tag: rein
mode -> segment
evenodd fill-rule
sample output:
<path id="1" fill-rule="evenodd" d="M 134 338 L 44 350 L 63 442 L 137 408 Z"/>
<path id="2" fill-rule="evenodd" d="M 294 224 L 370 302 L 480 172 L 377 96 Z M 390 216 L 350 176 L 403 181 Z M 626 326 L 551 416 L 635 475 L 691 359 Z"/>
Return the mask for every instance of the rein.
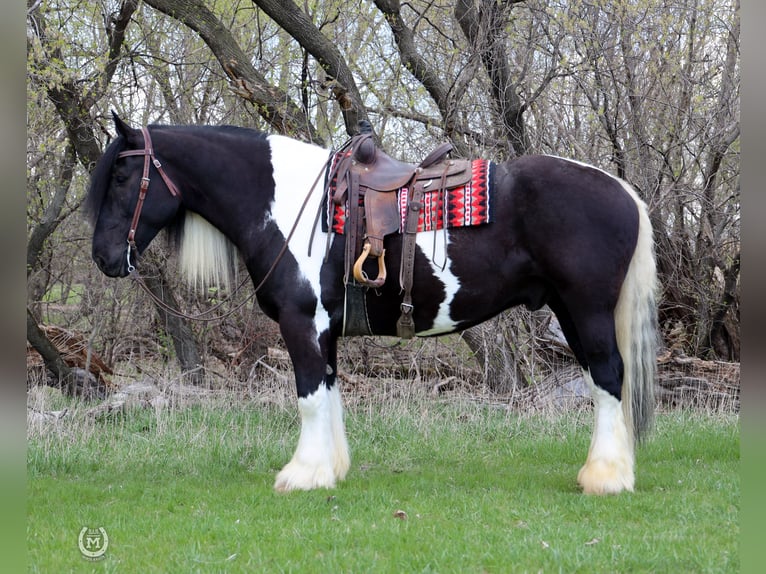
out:
<path id="1" fill-rule="evenodd" d="M 117 157 L 121 158 L 131 156 L 144 156 L 144 164 L 138 199 L 127 238 L 128 247 L 127 256 L 128 273 L 132 275 L 142 289 L 146 292 L 159 308 L 171 315 L 189 320 L 204 322 L 219 321 L 241 309 L 254 297 L 272 275 L 288 248 L 289 243 L 295 232 L 305 209 L 320 179 L 327 169 L 335 154 L 330 154 L 328 159 L 322 167 L 307 194 L 296 217 L 295 221 L 278 254 L 265 275 L 247 298 L 232 309 L 221 315 L 210 317 L 206 316 L 222 307 L 227 301 L 225 300 L 211 308 L 201 312 L 197 315 L 189 315 L 169 305 L 152 292 L 131 261 L 131 250 L 138 251 L 135 241 L 136 230 L 150 181 L 149 175 L 150 161 L 156 168 L 171 193 L 175 197 L 181 197 L 180 191 L 165 172 L 161 164 L 154 154 L 151 138 L 147 127 L 141 127 L 145 142 L 144 149 L 126 150 L 119 153 Z M 247 278 L 240 283 L 228 297 L 229 300 L 248 282 Z M 309 245 L 309 254 L 314 234 L 313 229 Z"/>

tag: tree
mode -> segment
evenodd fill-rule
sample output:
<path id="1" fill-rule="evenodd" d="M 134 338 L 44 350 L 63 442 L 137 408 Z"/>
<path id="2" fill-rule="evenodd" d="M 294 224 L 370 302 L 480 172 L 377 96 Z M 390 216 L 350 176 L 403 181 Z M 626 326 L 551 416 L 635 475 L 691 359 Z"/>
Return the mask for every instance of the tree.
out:
<path id="1" fill-rule="evenodd" d="M 370 120 L 381 145 L 398 158 L 415 162 L 444 139 L 453 142 L 457 155 L 504 159 L 525 153 L 551 153 L 588 161 L 629 181 L 650 206 L 664 291 L 660 311 L 662 330 L 674 347 L 688 354 L 737 360 L 739 355 L 739 0 L 683 0 L 570 2 L 563 0 L 456 0 L 445 5 L 422 0 L 360 0 L 350 11 L 346 2 L 304 2 L 263 0 L 204 3 L 198 0 L 111 0 L 103 4 L 85 0 L 58 0 L 31 5 L 28 19 L 30 128 L 28 137 L 30 253 L 30 307 L 51 296 L 54 284 L 95 282 L 87 265 L 87 241 L 76 209 L 89 169 L 108 140 L 110 107 L 135 122 L 232 123 L 283 133 L 327 146 L 337 145 L 355 131 L 358 119 Z M 498 319 L 496 325 L 469 331 L 464 338 L 495 374 L 496 386 L 537 377 L 536 342 L 547 327 L 550 315 L 517 310 Z M 95 344 L 109 345 L 126 307 L 145 305 L 114 287 L 116 298 L 89 293 L 91 304 L 109 306 L 110 328 L 101 328 Z M 81 263 L 61 269 L 60 261 L 73 252 Z M 143 324 L 132 328 L 152 336 Z"/>
<path id="2" fill-rule="evenodd" d="M 33 69 L 43 80 L 48 98 L 53 104 L 62 120 L 70 143 L 63 161 L 62 173 L 58 178 L 61 182 L 49 203 L 43 207 L 42 220 L 32 228 L 28 242 L 27 259 L 27 276 L 43 276 L 45 281 L 31 281 L 33 302 L 40 301 L 46 289 L 51 267 L 43 267 L 42 257 L 47 241 L 66 216 L 62 211 L 72 179 L 75 157 L 90 172 L 101 154 L 94 132 L 94 126 L 87 110 L 98 99 L 97 95 L 87 96 L 71 78 L 57 76 L 50 63 L 63 58 L 59 37 L 50 34 L 45 14 L 41 12 L 32 17 L 38 42 L 30 41 Z M 54 376 L 52 383 L 73 391 L 79 387 L 87 387 L 88 381 L 82 379 L 82 374 L 69 368 L 52 343 L 38 325 L 39 321 L 28 307 L 27 314 L 27 339 L 41 355 L 48 369 Z M 182 369 L 191 373 L 191 380 L 201 382 L 199 353 L 189 327 L 176 317 L 170 318 L 162 307 L 158 305 L 158 312 L 166 324 L 176 347 Z M 137 1 L 127 0 L 121 6 L 120 12 L 107 29 L 109 41 L 109 58 L 93 89 L 95 94 L 105 89 L 116 69 L 116 56 L 119 52 L 127 24 L 137 7 Z M 172 305 L 176 300 L 167 289 L 161 271 L 157 268 L 152 269 L 151 260 L 147 259 L 144 264 L 149 269 L 150 287 L 159 300 Z M 70 212 L 79 207 L 81 197 Z"/>

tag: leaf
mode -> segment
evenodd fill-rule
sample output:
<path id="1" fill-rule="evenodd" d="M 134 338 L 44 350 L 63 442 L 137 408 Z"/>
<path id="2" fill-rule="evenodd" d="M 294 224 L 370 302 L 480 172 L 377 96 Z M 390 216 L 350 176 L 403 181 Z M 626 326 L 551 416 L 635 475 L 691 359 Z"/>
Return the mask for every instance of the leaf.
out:
<path id="1" fill-rule="evenodd" d="M 394 512 L 393 515 L 395 518 L 399 518 L 401 520 L 407 520 L 408 517 L 406 512 L 403 510 L 399 509 Z"/>

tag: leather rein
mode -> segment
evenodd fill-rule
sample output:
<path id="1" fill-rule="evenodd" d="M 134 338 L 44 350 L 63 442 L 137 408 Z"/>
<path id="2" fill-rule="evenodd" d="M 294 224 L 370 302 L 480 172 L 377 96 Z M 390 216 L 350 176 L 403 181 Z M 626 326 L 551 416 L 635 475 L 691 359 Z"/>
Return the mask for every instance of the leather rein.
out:
<path id="1" fill-rule="evenodd" d="M 271 276 L 287 250 L 289 243 L 297 228 L 298 224 L 311 196 L 321 177 L 325 172 L 334 155 L 333 153 L 319 172 L 304 201 L 293 225 L 274 261 L 263 278 L 248 297 L 234 308 L 221 315 L 213 317 L 204 317 L 223 306 L 226 300 L 197 315 L 190 315 L 174 308 L 166 303 L 152 292 L 131 262 L 131 251 L 138 252 L 135 240 L 136 231 L 150 182 L 150 164 L 154 165 L 173 197 L 181 197 L 180 191 L 164 170 L 161 163 L 155 156 L 150 134 L 147 127 L 141 127 L 144 138 L 144 149 L 126 150 L 118 153 L 118 158 L 133 156 L 144 156 L 144 166 L 139 191 L 139 196 L 130 226 L 127 238 L 127 260 L 128 272 L 136 279 L 143 290 L 148 294 L 155 304 L 166 312 L 177 317 L 191 320 L 208 322 L 221 320 L 239 310 L 253 298 Z M 232 292 L 228 298 L 230 299 L 249 281 L 246 277 Z"/>

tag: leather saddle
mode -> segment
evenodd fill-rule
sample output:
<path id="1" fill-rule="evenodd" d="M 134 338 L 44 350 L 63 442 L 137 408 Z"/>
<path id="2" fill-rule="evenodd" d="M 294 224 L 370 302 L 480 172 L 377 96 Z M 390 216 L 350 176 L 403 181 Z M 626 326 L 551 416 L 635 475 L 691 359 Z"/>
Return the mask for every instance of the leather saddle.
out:
<path id="1" fill-rule="evenodd" d="M 360 124 L 361 132 L 353 137 L 345 148 L 340 151 L 328 181 L 336 181 L 333 201 L 339 205 L 347 202 L 346 225 L 345 281 L 348 285 L 351 278 L 363 287 L 380 288 L 386 281 L 384 238 L 390 234 L 400 232 L 404 234 L 400 276 L 400 285 L 404 293 L 401 316 L 398 324 L 400 337 L 407 338 L 414 336 L 411 296 L 415 251 L 415 241 L 423 194 L 429 192 L 441 192 L 464 185 L 471 179 L 471 161 L 451 159 L 447 157 L 454 147 L 449 143 L 441 144 L 418 164 L 403 163 L 391 157 L 375 145 L 369 125 Z M 408 188 L 408 200 L 404 228 L 401 229 L 399 190 Z M 370 278 L 364 270 L 363 265 L 370 256 L 378 259 L 378 277 Z"/>

